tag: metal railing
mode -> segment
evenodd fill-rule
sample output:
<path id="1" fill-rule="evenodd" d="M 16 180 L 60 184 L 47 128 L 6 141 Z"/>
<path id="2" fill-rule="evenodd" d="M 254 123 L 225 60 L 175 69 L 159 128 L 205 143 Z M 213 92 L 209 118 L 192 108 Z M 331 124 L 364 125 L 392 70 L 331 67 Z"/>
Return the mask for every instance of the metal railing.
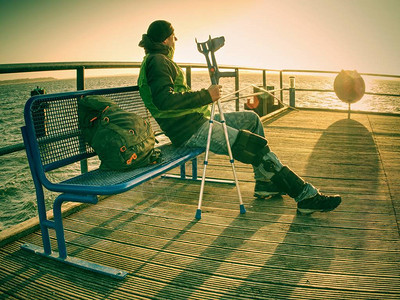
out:
<path id="1" fill-rule="evenodd" d="M 0 74 L 22 73 L 29 72 L 61 71 L 68 70 L 76 70 L 76 84 L 77 90 L 85 90 L 85 70 L 96 69 L 140 69 L 141 62 L 50 62 L 48 63 L 31 63 L 9 64 L 0 64 Z M 230 65 L 220 65 L 219 69 L 233 69 L 235 73 L 235 91 L 239 90 L 240 81 L 239 80 L 240 71 L 262 72 L 262 87 L 267 88 L 267 72 L 272 73 L 279 73 L 279 89 L 274 91 L 280 92 L 280 99 L 283 99 L 283 92 L 286 91 L 294 95 L 293 88 L 283 88 L 283 80 L 284 74 L 310 73 L 329 74 L 338 74 L 338 71 L 295 70 L 286 69 L 282 70 L 234 66 Z M 203 64 L 190 64 L 180 63 L 179 65 L 186 70 L 186 80 L 188 85 L 191 86 L 192 80 L 192 69 L 207 69 L 207 65 Z M 19 143 L 0 148 L 0 156 L 23 150 L 25 144 Z M 371 76 L 395 78 L 400 78 L 400 75 L 373 74 L 371 73 L 360 73 L 360 75 Z M 366 95 L 387 96 L 399 97 L 400 95 L 396 94 L 375 93 L 367 92 Z M 296 89 L 296 91 L 323 92 L 333 92 L 333 90 L 303 89 Z M 239 93 L 235 93 L 235 110 L 239 111 Z M 289 101 L 292 106 L 295 106 L 294 98 Z"/>
<path id="2" fill-rule="evenodd" d="M 280 89 L 284 90 L 283 87 L 283 74 L 286 73 L 291 74 L 302 73 L 329 74 L 338 74 L 338 71 L 324 71 L 306 70 L 302 70 L 286 69 L 280 71 Z M 361 76 L 383 77 L 388 78 L 396 78 L 400 79 L 400 75 L 379 74 L 371 73 L 360 73 Z M 400 97 L 400 94 L 383 93 L 379 93 L 365 92 L 365 95 L 381 96 L 394 97 Z M 334 90 L 332 89 L 300 89 L 296 88 L 296 91 L 315 92 L 334 92 Z"/>

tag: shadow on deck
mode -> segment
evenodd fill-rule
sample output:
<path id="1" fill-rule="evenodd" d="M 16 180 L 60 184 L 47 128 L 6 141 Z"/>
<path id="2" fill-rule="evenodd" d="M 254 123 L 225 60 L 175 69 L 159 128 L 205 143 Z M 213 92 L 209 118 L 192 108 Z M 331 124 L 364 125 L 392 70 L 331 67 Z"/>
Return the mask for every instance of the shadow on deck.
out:
<path id="1" fill-rule="evenodd" d="M 343 200 L 341 206 L 331 213 L 317 213 L 307 216 L 297 214 L 295 202 L 287 196 L 263 200 L 253 198 L 252 168 L 237 162 L 243 198 L 247 211 L 246 215 L 240 215 L 235 187 L 219 184 L 206 184 L 202 220 L 196 222 L 194 218 L 200 184 L 162 178 L 148 182 L 125 194 L 113 196 L 65 218 L 67 248 L 70 255 L 129 271 L 126 280 L 119 281 L 47 260 L 18 249 L 27 241 L 41 246 L 40 232 L 34 233 L 0 248 L 0 291 L 5 299 L 250 299 L 400 299 L 399 199 L 400 185 L 400 117 L 356 114 L 349 120 L 346 113 L 314 111 L 293 111 L 280 118 L 266 123 L 266 133 L 271 147 L 284 163 L 326 193 L 341 193 Z M 207 174 L 212 177 L 232 178 L 230 166 L 225 157 L 212 156 Z"/>

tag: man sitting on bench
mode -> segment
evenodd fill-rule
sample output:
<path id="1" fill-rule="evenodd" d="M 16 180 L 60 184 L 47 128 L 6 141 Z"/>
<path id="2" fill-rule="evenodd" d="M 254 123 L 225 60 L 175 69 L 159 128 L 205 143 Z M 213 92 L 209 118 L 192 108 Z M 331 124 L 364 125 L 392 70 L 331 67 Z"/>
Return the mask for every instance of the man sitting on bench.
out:
<path id="1" fill-rule="evenodd" d="M 212 85 L 207 89 L 192 92 L 186 84 L 182 69 L 173 60 L 176 39 L 172 25 L 168 22 L 161 19 L 150 24 L 147 32 L 138 45 L 144 48 L 146 55 L 142 63 L 138 80 L 140 94 L 146 106 L 174 145 L 188 147 L 206 147 L 209 124 L 209 104 L 219 99 L 221 86 L 217 85 Z M 334 209 L 341 203 L 340 195 L 330 196 L 323 195 L 311 184 L 306 182 L 289 168 L 281 163 L 275 154 L 271 151 L 265 138 L 262 122 L 254 112 L 244 111 L 224 114 L 226 121 L 233 157 L 239 161 L 253 165 L 255 182 L 256 180 L 254 197 L 264 198 L 279 194 L 287 194 L 296 200 L 298 211 L 307 214 L 319 211 L 330 211 Z M 218 115 L 215 115 L 210 150 L 217 154 L 228 155 L 223 128 Z"/>

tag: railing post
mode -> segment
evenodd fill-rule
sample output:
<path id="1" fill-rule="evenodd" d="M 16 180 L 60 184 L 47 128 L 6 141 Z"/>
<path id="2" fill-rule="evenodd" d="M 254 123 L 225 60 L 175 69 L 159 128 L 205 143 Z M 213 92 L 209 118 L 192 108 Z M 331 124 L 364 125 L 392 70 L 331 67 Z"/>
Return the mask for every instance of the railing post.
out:
<path id="1" fill-rule="evenodd" d="M 289 104 L 291 107 L 295 107 L 295 78 L 294 76 L 290 76 L 289 79 Z"/>
<path id="2" fill-rule="evenodd" d="M 77 90 L 84 90 L 85 88 L 84 70 L 85 70 L 84 66 L 81 66 L 77 68 Z"/>
<path id="3" fill-rule="evenodd" d="M 191 67 L 189 66 L 187 67 L 186 68 L 186 82 L 189 87 L 191 87 Z"/>
<path id="4" fill-rule="evenodd" d="M 235 91 L 239 90 L 239 70 L 237 67 L 235 70 Z M 235 95 L 237 97 L 235 101 L 236 103 L 236 111 L 239 111 L 239 98 L 240 96 L 238 91 Z"/>
<path id="5" fill-rule="evenodd" d="M 77 90 L 84 90 L 85 88 L 84 70 L 85 70 L 84 66 L 81 66 L 76 69 L 77 70 L 77 74 L 76 78 L 77 82 Z M 85 173 L 88 172 L 88 164 L 87 159 L 85 159 L 80 161 L 81 173 Z"/>
<path id="6" fill-rule="evenodd" d="M 280 71 L 280 98 L 283 103 L 283 71 Z"/>
<path id="7" fill-rule="evenodd" d="M 264 70 L 262 71 L 263 77 L 263 88 L 266 89 L 267 85 L 266 70 Z"/>

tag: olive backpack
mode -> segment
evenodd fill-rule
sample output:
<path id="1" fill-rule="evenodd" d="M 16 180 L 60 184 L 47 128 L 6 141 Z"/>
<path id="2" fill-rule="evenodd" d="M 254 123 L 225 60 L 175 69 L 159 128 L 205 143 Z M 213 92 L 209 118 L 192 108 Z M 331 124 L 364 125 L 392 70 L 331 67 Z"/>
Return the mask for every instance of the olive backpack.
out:
<path id="1" fill-rule="evenodd" d="M 160 149 L 154 148 L 155 142 L 155 135 L 149 123 L 137 114 L 123 110 L 111 99 L 107 97 L 96 95 L 89 95 L 78 100 L 78 116 L 80 128 L 87 142 L 95 151 L 98 155 L 101 162 L 100 168 L 107 170 L 126 170 L 133 169 L 157 163 L 161 154 Z"/>

